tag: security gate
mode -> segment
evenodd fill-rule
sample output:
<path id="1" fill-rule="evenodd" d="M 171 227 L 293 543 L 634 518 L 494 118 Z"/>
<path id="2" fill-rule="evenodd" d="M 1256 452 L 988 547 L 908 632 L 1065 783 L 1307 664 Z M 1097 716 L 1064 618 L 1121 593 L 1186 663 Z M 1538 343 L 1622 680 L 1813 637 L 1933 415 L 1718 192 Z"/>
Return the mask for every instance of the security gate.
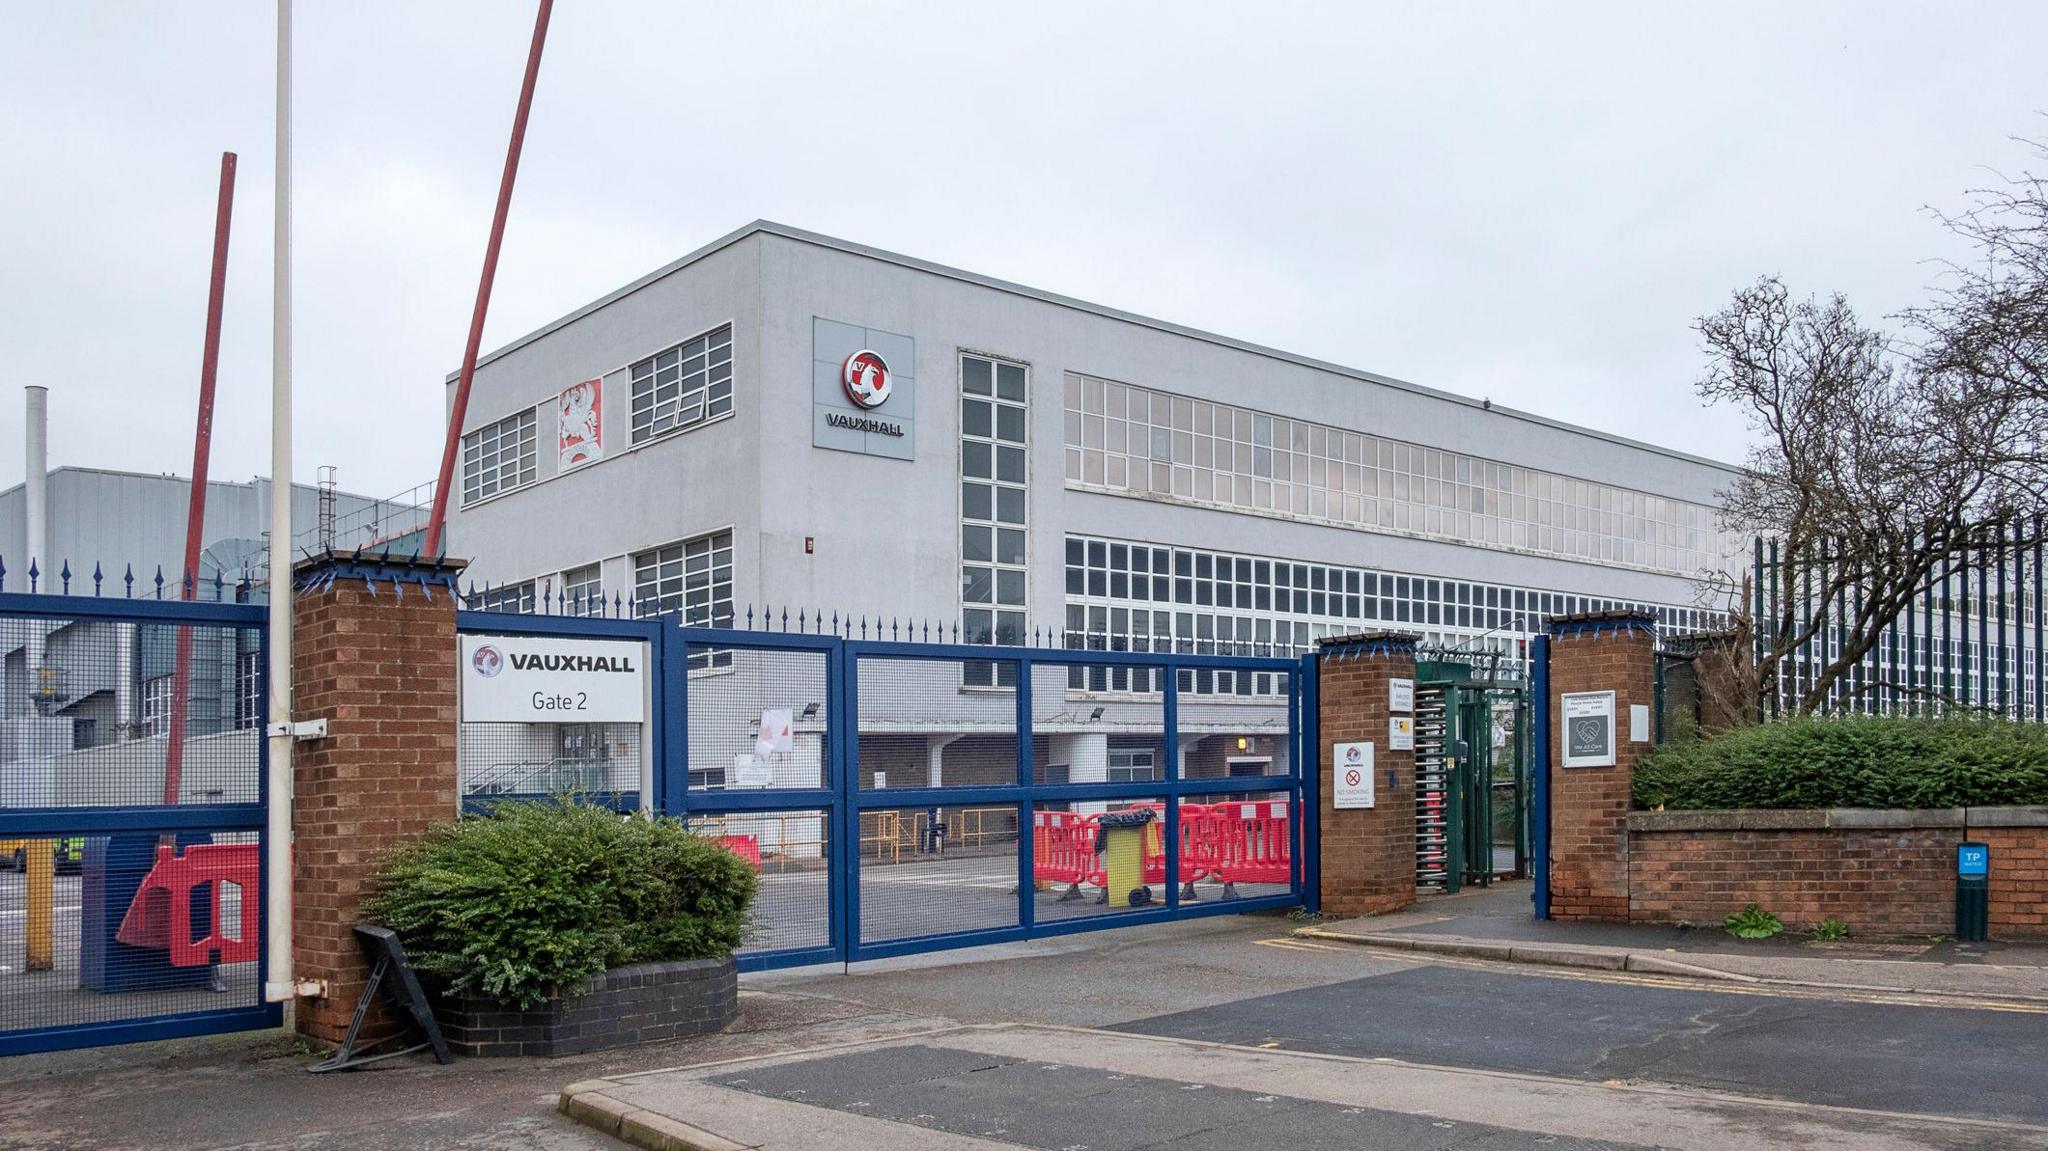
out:
<path id="1" fill-rule="evenodd" d="M 620 807 L 637 803 L 636 764 L 644 761 L 652 806 L 722 840 L 759 867 L 761 882 L 742 970 L 861 960 L 1200 915 L 1301 905 L 1314 832 L 1299 816 L 1314 807 L 1310 743 L 1303 739 L 1314 673 L 1310 662 L 1289 658 L 1002 647 L 852 638 L 847 634 L 682 627 L 650 620 L 594 620 L 462 612 L 462 631 L 642 638 L 655 668 L 654 714 L 643 733 L 591 733 L 591 745 L 613 749 L 601 776 Z M 520 751 L 465 724 L 464 790 L 473 800 L 545 789 L 486 785 L 489 771 L 505 785 L 525 762 L 564 772 L 560 732 Z"/>
<path id="2" fill-rule="evenodd" d="M 0 869 L 0 1055 L 278 1025 L 279 1009 L 264 1002 L 262 871 L 267 649 L 263 607 L 251 604 L 0 592 Z M 214 600 L 234 597 L 235 589 L 217 582 L 202 590 Z"/>

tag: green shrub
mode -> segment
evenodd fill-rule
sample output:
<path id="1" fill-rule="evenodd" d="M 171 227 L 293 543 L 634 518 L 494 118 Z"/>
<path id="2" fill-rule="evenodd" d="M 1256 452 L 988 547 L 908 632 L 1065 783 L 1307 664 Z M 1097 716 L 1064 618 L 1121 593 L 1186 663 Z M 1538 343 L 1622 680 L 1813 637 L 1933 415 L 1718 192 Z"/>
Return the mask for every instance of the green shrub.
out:
<path id="1" fill-rule="evenodd" d="M 1815 940 L 1826 942 L 1839 941 L 1849 936 L 1849 928 L 1847 922 L 1835 917 L 1829 917 L 1817 924 L 1813 933 Z"/>
<path id="2" fill-rule="evenodd" d="M 1763 909 L 1756 903 L 1750 903 L 1738 912 L 1724 918 L 1724 930 L 1730 935 L 1744 939 L 1765 939 L 1783 932 L 1783 924 L 1775 915 Z"/>
<path id="3" fill-rule="evenodd" d="M 739 857 L 674 820 L 621 816 L 609 809 L 566 800 L 556 803 L 510 803 L 429 833 L 396 851 L 384 864 L 364 914 L 399 933 L 414 967 L 437 991 L 481 994 L 518 1007 L 536 1006 L 560 987 L 609 967 L 645 962 L 723 957 L 740 945 L 758 879 Z"/>
<path id="4" fill-rule="evenodd" d="M 1915 809 L 2048 803 L 2048 726 L 1987 719 L 1847 716 L 1827 718 L 1806 717 L 1770 722 L 1703 739 L 1662 745 L 1646 756 L 1633 775 L 1634 794 L 1639 805 L 1677 810 L 1755 808 L 1777 809 L 1846 807 Z"/>

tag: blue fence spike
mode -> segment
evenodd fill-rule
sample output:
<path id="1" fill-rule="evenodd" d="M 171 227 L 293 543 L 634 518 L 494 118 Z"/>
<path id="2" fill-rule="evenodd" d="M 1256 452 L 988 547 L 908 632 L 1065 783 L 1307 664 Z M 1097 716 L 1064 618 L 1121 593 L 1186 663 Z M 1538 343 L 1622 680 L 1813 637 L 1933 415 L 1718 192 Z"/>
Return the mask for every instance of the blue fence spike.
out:
<path id="1" fill-rule="evenodd" d="M 40 573 L 38 564 L 35 557 L 31 556 L 28 572 L 29 580 L 29 589 L 31 593 L 36 592 Z"/>
<path id="2" fill-rule="evenodd" d="M 101 587 L 103 576 L 100 563 L 96 561 L 92 575 L 94 586 L 94 596 L 97 597 L 101 594 Z"/>
<path id="3" fill-rule="evenodd" d="M 221 572 L 217 569 L 214 574 L 214 588 L 216 603 L 222 600 L 222 590 L 225 585 Z"/>
<path id="4" fill-rule="evenodd" d="M 540 614 L 545 615 L 553 614 L 552 589 L 551 580 L 543 587 Z"/>
<path id="5" fill-rule="evenodd" d="M 782 609 L 781 622 L 781 630 L 785 633 L 789 631 L 789 615 L 786 606 Z"/>
<path id="6" fill-rule="evenodd" d="M 897 625 L 896 618 L 892 616 L 890 623 L 890 636 L 892 641 L 898 640 Z M 880 625 L 878 618 L 877 623 L 877 633 L 879 637 Z"/>
<path id="7" fill-rule="evenodd" d="M 0 591 L 5 591 L 5 580 L 6 568 L 4 562 L 4 556 L 0 556 Z"/>
<path id="8" fill-rule="evenodd" d="M 750 605 L 747 610 L 746 619 L 746 630 L 753 630 L 754 626 L 754 608 Z"/>
<path id="9" fill-rule="evenodd" d="M 71 576 L 68 559 L 62 562 L 62 566 L 60 571 L 61 585 L 61 593 L 69 595 L 69 584 Z"/>
<path id="10" fill-rule="evenodd" d="M 157 565 L 154 578 L 155 592 L 155 598 L 162 599 L 162 591 L 165 581 L 161 565 Z"/>
<path id="11" fill-rule="evenodd" d="M 135 578 L 131 564 L 125 565 L 124 578 L 124 598 L 132 598 L 132 591 Z"/>

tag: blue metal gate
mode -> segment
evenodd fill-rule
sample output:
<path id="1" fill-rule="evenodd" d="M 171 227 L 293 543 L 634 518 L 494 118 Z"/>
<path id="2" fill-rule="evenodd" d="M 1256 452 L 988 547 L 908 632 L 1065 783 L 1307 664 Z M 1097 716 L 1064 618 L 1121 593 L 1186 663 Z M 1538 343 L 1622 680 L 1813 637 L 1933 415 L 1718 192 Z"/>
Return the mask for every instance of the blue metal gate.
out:
<path id="1" fill-rule="evenodd" d="M 279 1009 L 263 1002 L 262 871 L 267 654 L 263 607 L 245 604 L 0 592 L 0 867 L 0 1055 L 145 1040 L 278 1025 Z M 217 582 L 203 590 L 218 600 L 235 590 Z"/>
<path id="2" fill-rule="evenodd" d="M 515 780 L 582 780 L 623 808 L 639 803 L 636 775 L 651 782 L 650 806 L 759 859 L 762 878 L 751 939 L 739 957 L 743 970 L 869 959 L 1200 915 L 1299 906 L 1314 888 L 1313 779 L 1313 659 L 980 646 L 855 639 L 843 634 L 679 627 L 674 622 L 462 612 L 463 632 L 643 640 L 656 675 L 651 721 L 639 732 L 560 733 L 538 747 L 531 732 L 464 731 L 464 793 L 474 799 L 560 790 Z M 1103 814 L 1135 808 L 1152 813 L 1121 872 L 1094 849 Z"/>

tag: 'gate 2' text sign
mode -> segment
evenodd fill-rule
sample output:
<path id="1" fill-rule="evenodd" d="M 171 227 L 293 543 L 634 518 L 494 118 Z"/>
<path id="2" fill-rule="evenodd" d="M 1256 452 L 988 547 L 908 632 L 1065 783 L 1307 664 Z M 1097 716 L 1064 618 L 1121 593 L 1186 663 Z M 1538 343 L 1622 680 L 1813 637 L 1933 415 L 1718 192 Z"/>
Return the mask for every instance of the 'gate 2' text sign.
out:
<path id="1" fill-rule="evenodd" d="M 1353 809 L 1369 809 L 1375 807 L 1374 778 L 1374 744 L 1369 742 L 1333 743 L 1333 807 L 1338 810 Z"/>
<path id="2" fill-rule="evenodd" d="M 466 635 L 461 637 L 461 719 L 466 722 L 562 723 L 642 723 L 645 718 L 645 645 L 635 642 L 504 636 Z"/>
<path id="3" fill-rule="evenodd" d="M 1560 696 L 1562 718 L 1563 756 L 1562 765 L 1566 768 L 1611 766 L 1615 764 L 1615 728 L 1616 694 L 1612 691 L 1601 692 L 1565 693 Z"/>

